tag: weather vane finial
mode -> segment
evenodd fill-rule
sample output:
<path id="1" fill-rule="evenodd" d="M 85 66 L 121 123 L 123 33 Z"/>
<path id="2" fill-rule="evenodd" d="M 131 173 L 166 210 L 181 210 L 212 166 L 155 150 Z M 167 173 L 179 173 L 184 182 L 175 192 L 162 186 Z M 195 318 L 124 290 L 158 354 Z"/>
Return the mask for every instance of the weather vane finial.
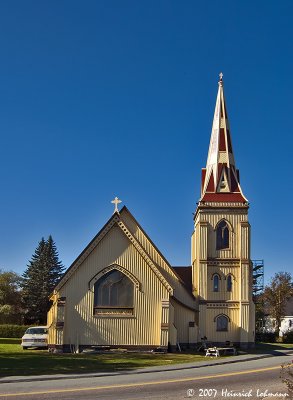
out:
<path id="1" fill-rule="evenodd" d="M 110 202 L 113 203 L 115 205 L 114 212 L 115 214 L 115 212 L 119 213 L 118 207 L 118 203 L 119 205 L 122 201 L 119 199 L 117 198 L 119 197 L 115 197 L 115 199 Z"/>
<path id="2" fill-rule="evenodd" d="M 219 77 L 220 77 L 219 84 L 220 85 L 222 86 L 223 82 L 223 74 L 224 73 L 220 72 Z"/>

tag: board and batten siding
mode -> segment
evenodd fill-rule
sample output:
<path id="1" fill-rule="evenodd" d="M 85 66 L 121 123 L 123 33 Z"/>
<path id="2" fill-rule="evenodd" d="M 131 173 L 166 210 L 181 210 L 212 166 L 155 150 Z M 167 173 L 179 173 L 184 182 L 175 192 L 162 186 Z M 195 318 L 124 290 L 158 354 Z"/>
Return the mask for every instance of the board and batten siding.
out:
<path id="1" fill-rule="evenodd" d="M 226 307 L 212 308 L 207 307 L 206 312 L 206 335 L 209 341 L 216 342 L 221 342 L 225 343 L 227 341 L 238 342 L 240 341 L 239 312 L 239 306 L 237 307 L 227 309 Z M 215 318 L 222 314 L 223 314 L 229 317 L 230 321 L 228 325 L 228 331 L 220 332 L 216 330 L 216 322 Z"/>
<path id="2" fill-rule="evenodd" d="M 70 278 L 59 291 L 59 297 L 66 297 L 63 344 L 92 345 L 160 345 L 161 335 L 162 301 L 169 300 L 169 291 L 158 278 L 145 260 L 117 225 L 114 225 L 96 247 L 75 271 Z M 93 316 L 94 296 L 93 290 L 89 290 L 89 282 L 103 269 L 116 263 L 130 272 L 140 283 L 140 288 L 134 287 L 134 316 Z"/>
<path id="3" fill-rule="evenodd" d="M 57 301 L 55 301 L 51 307 L 47 314 L 47 326 L 49 327 L 48 334 L 48 343 L 54 343 L 55 345 L 56 339 L 55 341 L 56 335 L 56 329 L 54 329 L 54 324 L 56 323 L 57 311 Z"/>
<path id="4" fill-rule="evenodd" d="M 190 338 L 189 329 L 189 322 L 195 323 L 195 311 L 185 307 L 177 302 L 176 299 L 172 298 L 171 303 L 174 308 L 174 325 L 177 331 L 177 343 L 193 343 L 197 342 L 197 337 Z"/>
<path id="5" fill-rule="evenodd" d="M 250 226 L 248 222 L 248 211 L 246 207 L 219 207 L 215 206 L 200 209 L 196 216 L 194 233 L 192 239 L 193 284 L 197 290 L 196 295 L 198 299 L 200 312 L 199 319 L 200 336 L 204 335 L 212 342 L 224 343 L 230 341 L 243 344 L 253 342 L 254 328 L 253 319 L 254 307 L 251 295 L 252 275 L 250 259 Z M 221 219 L 227 221 L 229 228 L 229 245 L 228 249 L 216 250 L 216 228 Z M 229 319 L 228 331 L 217 331 L 216 317 L 222 314 L 226 315 Z M 214 292 L 213 278 L 214 274 L 219 274 L 219 290 Z M 227 279 L 230 274 L 232 278 L 232 291 L 227 291 Z"/>
<path id="6" fill-rule="evenodd" d="M 175 347 L 177 343 L 177 330 L 174 323 L 174 316 L 175 312 L 174 307 L 171 301 L 170 300 L 169 311 L 169 341 L 170 345 Z"/>
<path id="7" fill-rule="evenodd" d="M 207 258 L 234 258 L 236 259 L 241 257 L 241 251 L 243 247 L 240 239 L 241 237 L 243 241 L 243 235 L 241 235 L 241 227 L 243 223 L 247 223 L 247 213 L 243 213 L 243 211 L 235 212 L 229 212 L 225 211 L 212 213 L 206 212 L 204 215 L 200 213 L 200 216 L 196 222 L 196 225 L 206 223 L 208 224 L 208 243 L 200 241 L 202 247 L 203 246 L 207 245 Z M 227 221 L 230 226 L 230 242 L 229 249 L 221 250 L 216 250 L 216 225 L 222 220 Z M 202 248 L 198 250 L 200 250 L 200 257 L 204 258 L 203 255 L 204 249 Z M 194 255 L 195 257 L 195 250 Z"/>
<path id="8" fill-rule="evenodd" d="M 216 301 L 223 300 L 228 301 L 230 300 L 235 301 L 239 300 L 241 291 L 240 266 L 236 264 L 231 267 L 218 267 L 209 265 L 207 269 L 208 271 L 208 275 L 207 284 L 209 296 L 209 300 Z M 219 277 L 219 291 L 214 293 L 213 288 L 213 278 L 216 273 Z M 232 278 L 232 292 L 227 291 L 227 278 L 230 274 Z"/>

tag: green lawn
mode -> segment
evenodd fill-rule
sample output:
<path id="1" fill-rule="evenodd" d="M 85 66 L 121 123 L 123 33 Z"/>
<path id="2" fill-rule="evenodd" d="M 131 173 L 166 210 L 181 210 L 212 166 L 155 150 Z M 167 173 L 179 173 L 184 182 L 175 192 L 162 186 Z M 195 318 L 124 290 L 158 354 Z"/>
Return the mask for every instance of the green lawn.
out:
<path id="1" fill-rule="evenodd" d="M 110 352 L 106 354 L 55 354 L 49 353 L 45 350 L 29 350 L 23 351 L 20 345 L 20 339 L 0 339 L 0 376 L 25 375 L 57 374 L 70 373 L 97 372 L 127 370 L 143 367 L 162 365 L 168 365 L 180 363 L 203 361 L 205 357 L 201 355 L 185 353 L 154 354 L 150 353 L 124 353 Z"/>
<path id="2" fill-rule="evenodd" d="M 15 376 L 51 374 L 78 373 L 127 370 L 150 366 L 168 365 L 192 362 L 199 362 L 207 359 L 202 355 L 194 354 L 188 352 L 163 354 L 141 353 L 124 353 L 112 352 L 101 354 L 52 354 L 45 350 L 29 350 L 23 351 L 20 345 L 21 339 L 0 339 L 0 376 Z M 275 344 L 259 343 L 254 350 L 249 353 L 266 354 L 272 350 L 276 350 L 284 348 L 293 348 L 291 344 Z M 211 362 L 215 359 L 208 359 Z"/>

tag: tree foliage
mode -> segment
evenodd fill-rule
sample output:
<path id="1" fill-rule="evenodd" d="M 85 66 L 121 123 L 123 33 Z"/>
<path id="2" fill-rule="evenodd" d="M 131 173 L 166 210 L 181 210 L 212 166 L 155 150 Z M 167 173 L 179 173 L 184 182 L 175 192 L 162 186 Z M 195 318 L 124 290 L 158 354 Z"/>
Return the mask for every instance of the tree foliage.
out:
<path id="1" fill-rule="evenodd" d="M 21 294 L 20 290 L 21 278 L 17 273 L 10 271 L 6 271 L 0 270 L 0 323 L 21 323 L 22 319 L 21 310 Z"/>
<path id="2" fill-rule="evenodd" d="M 281 319 L 285 314 L 285 310 L 286 304 L 293 294 L 292 278 L 290 273 L 286 272 L 277 272 L 273 277 L 270 282 L 270 284 L 266 286 L 263 295 L 264 307 L 268 312 L 270 316 L 276 319 L 276 325 L 277 331 L 281 324 Z"/>
<path id="3" fill-rule="evenodd" d="M 23 304 L 25 308 L 25 323 L 34 324 L 46 324 L 47 314 L 50 307 L 49 295 L 53 292 L 53 290 L 63 273 L 64 268 L 59 258 L 56 246 L 51 235 L 46 241 L 43 237 L 37 247 L 23 275 L 22 287 L 23 291 Z"/>

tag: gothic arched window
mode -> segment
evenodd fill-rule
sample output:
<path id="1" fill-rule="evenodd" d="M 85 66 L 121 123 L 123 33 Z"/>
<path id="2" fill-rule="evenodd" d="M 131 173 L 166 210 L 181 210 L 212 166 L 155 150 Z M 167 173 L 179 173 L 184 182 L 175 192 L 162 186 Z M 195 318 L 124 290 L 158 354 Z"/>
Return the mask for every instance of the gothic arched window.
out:
<path id="1" fill-rule="evenodd" d="M 221 316 L 216 317 L 216 330 L 219 331 L 228 331 L 228 321 L 229 323 L 228 317 L 224 315 L 219 315 Z"/>
<path id="2" fill-rule="evenodd" d="M 134 284 L 126 275 L 119 271 L 114 269 L 103 276 L 94 284 L 94 315 L 105 314 L 133 314 L 134 300 Z"/>
<path id="3" fill-rule="evenodd" d="M 228 275 L 227 280 L 227 290 L 228 292 L 232 292 L 232 276 L 230 275 Z"/>
<path id="4" fill-rule="evenodd" d="M 213 277 L 213 290 L 214 292 L 218 292 L 219 290 L 219 275 L 215 274 Z"/>
<path id="5" fill-rule="evenodd" d="M 222 220 L 218 225 L 216 231 L 216 249 L 218 250 L 225 249 L 229 248 L 229 229 L 228 225 L 226 221 Z"/>

